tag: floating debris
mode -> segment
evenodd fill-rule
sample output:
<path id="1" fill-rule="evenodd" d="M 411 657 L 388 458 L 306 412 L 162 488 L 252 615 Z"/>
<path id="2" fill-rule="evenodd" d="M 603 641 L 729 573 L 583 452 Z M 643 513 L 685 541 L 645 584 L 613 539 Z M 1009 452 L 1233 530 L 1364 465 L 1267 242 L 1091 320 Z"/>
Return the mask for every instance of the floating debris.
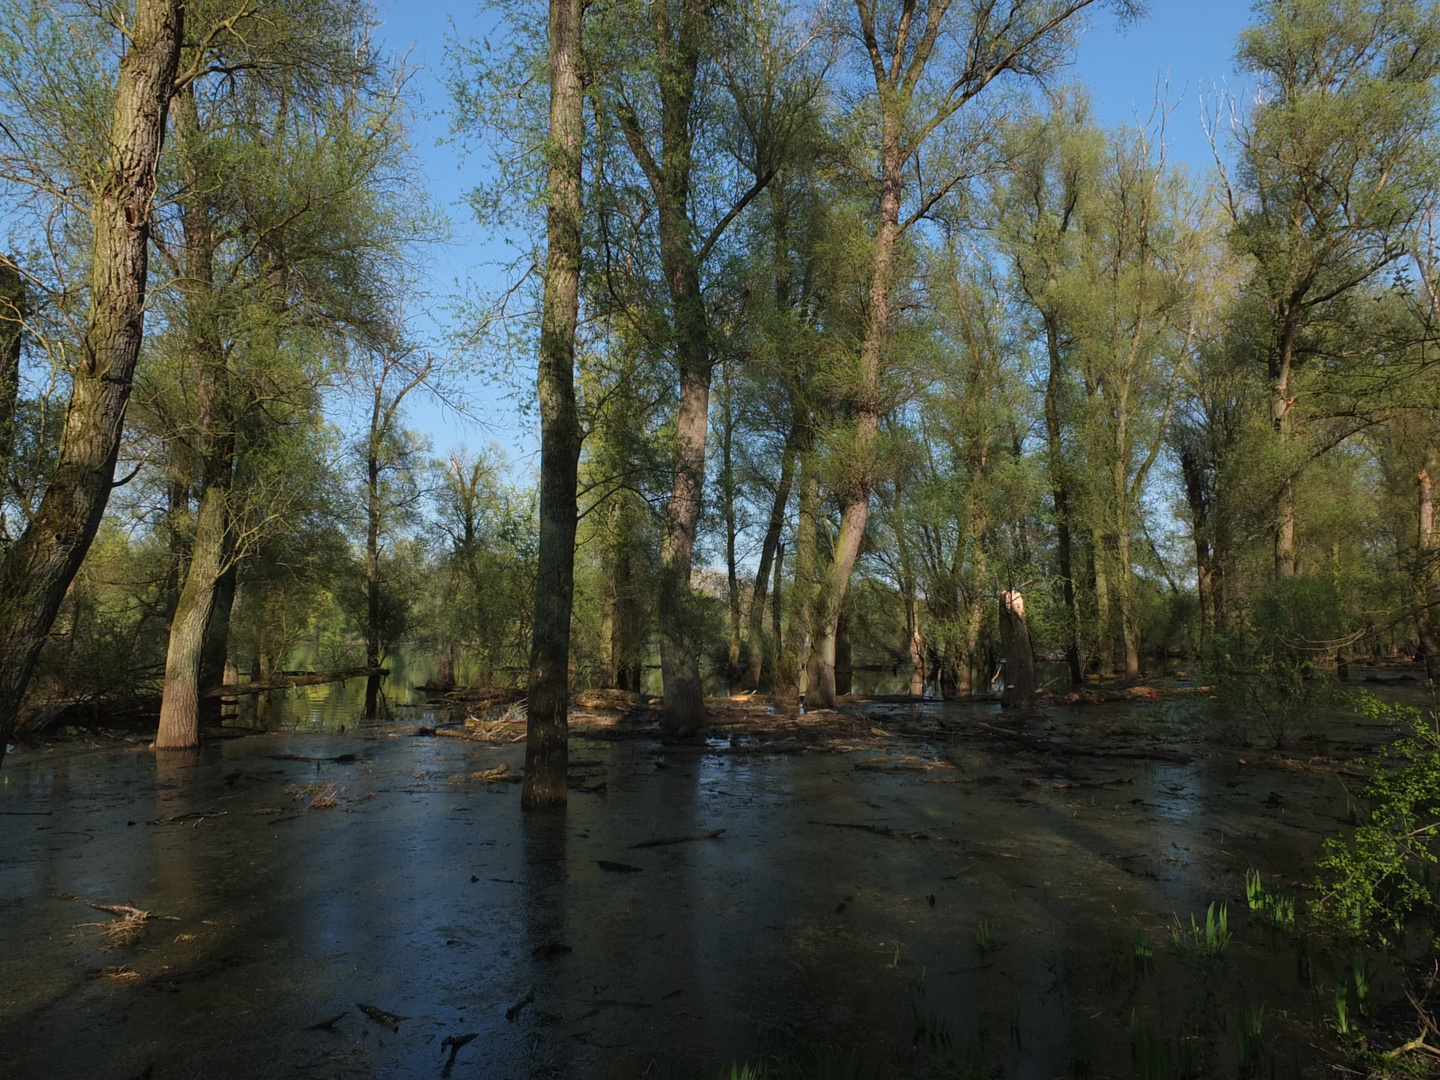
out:
<path id="1" fill-rule="evenodd" d="M 395 1014 L 366 1003 L 357 1003 L 357 1007 L 370 1019 L 388 1028 L 393 1032 L 398 1032 L 399 1024 L 409 1017 Z"/>

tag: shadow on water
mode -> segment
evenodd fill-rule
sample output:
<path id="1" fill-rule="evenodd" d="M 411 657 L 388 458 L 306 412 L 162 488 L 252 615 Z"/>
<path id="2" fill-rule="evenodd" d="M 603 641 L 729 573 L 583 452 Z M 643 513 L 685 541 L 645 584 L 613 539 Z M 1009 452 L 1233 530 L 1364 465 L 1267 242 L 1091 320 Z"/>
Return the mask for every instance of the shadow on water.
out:
<path id="1" fill-rule="evenodd" d="M 936 737 L 885 753 L 752 755 L 644 740 L 574 741 L 576 775 L 605 778 L 604 793 L 574 792 L 567 813 L 521 816 L 516 785 L 481 778 L 500 763 L 520 772 L 521 746 L 407 737 L 379 728 L 336 734 L 305 730 L 209 743 L 196 755 L 21 749 L 0 774 L 0 919 L 0 1077 L 174 1077 L 429 1077 L 439 1074 L 461 1036 L 449 1076 L 713 1077 L 733 1062 L 800 1062 L 884 1062 L 888 1075 L 1123 1076 L 1318 1076 L 1335 1047 L 1328 1029 L 1334 959 L 1246 908 L 1245 871 L 1260 867 L 1269 890 L 1292 893 L 1346 807 L 1334 777 L 1256 770 L 1194 744 L 1192 763 L 1041 758 L 963 736 L 966 718 L 993 718 L 990 706 L 926 704 Z M 1098 707 L 1050 712 L 1066 728 L 1157 724 L 1158 710 Z M 128 938 L 87 902 L 149 911 Z M 1228 903 L 1226 943 L 1204 933 L 1210 902 Z M 1393 973 L 1377 968 L 1375 1006 L 1400 995 Z M 698 837 L 721 828 L 721 837 L 637 847 L 647 841 Z"/>

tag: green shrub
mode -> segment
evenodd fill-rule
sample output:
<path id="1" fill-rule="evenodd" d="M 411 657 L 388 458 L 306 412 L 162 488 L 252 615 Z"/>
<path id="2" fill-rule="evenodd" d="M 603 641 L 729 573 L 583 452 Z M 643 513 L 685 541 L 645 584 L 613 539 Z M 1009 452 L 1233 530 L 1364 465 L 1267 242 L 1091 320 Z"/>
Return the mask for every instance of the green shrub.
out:
<path id="1" fill-rule="evenodd" d="M 1389 761 L 1379 766 L 1362 793 L 1356 828 L 1351 836 L 1331 838 L 1325 844 L 1326 855 L 1318 867 L 1325 890 L 1318 904 L 1320 911 L 1345 930 L 1393 945 L 1410 915 L 1435 911 L 1432 869 L 1440 859 L 1440 730 L 1435 712 L 1427 715 L 1418 708 L 1382 702 L 1367 693 L 1356 696 L 1364 715 L 1410 732 L 1389 747 Z"/>

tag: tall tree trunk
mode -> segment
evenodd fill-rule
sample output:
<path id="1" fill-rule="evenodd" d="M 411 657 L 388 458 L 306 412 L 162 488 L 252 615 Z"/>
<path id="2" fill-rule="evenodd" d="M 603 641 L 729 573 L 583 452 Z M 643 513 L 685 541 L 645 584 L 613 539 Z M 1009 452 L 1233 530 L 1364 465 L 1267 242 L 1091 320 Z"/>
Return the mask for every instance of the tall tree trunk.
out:
<path id="1" fill-rule="evenodd" d="M 225 491 L 217 484 L 206 488 L 200 501 L 190 562 L 170 630 L 158 731 L 154 745 L 157 750 L 191 749 L 199 745 L 200 678 L 204 649 L 215 603 L 216 587 L 227 565 L 228 503 Z"/>
<path id="2" fill-rule="evenodd" d="M 15 418 L 20 380 L 20 364 L 24 334 L 24 321 L 28 314 L 25 285 L 16 265 L 0 255 L 0 482 L 7 478 L 15 445 Z"/>
<path id="3" fill-rule="evenodd" d="M 876 447 L 881 407 L 884 351 L 888 342 L 894 253 L 900 231 L 899 219 L 904 163 L 899 121 L 892 108 L 881 108 L 881 187 L 871 259 L 868 305 L 860 353 L 859 383 L 855 405 L 856 423 L 844 509 L 824 588 L 827 601 L 826 626 L 816 628 L 817 637 L 831 641 L 868 522 L 870 496 L 874 484 Z"/>
<path id="4" fill-rule="evenodd" d="M 1090 552 L 1096 608 L 1095 629 L 1096 644 L 1095 663 L 1100 677 L 1108 677 L 1114 670 L 1113 628 L 1108 563 L 1110 559 L 1109 538 L 1098 530 L 1092 534 L 1089 546 Z"/>
<path id="5" fill-rule="evenodd" d="M 693 736 L 703 727 L 706 715 L 699 666 L 700 641 L 690 580 L 703 488 L 709 385 L 708 359 L 704 371 L 688 367 L 681 374 L 681 393 L 676 428 L 674 489 L 665 516 L 661 543 L 659 629 L 663 691 L 662 726 L 674 735 Z"/>
<path id="6" fill-rule="evenodd" d="M 725 526 L 729 641 L 728 646 L 726 675 L 727 685 L 732 693 L 737 690 L 741 672 L 741 604 L 736 555 L 737 527 L 733 449 L 735 418 L 732 391 L 728 371 L 722 370 L 723 408 L 723 423 L 721 435 L 721 507 Z M 764 579 L 760 574 L 756 583 Z"/>
<path id="7" fill-rule="evenodd" d="M 772 623 L 771 668 L 772 694 L 783 644 L 782 629 L 783 611 L 782 583 L 785 546 L 783 540 L 777 542 L 773 571 L 773 579 L 771 591 L 771 617 Z"/>
<path id="8" fill-rule="evenodd" d="M 92 209 L 91 306 L 76 365 L 70 401 L 54 467 L 37 511 L 27 529 L 0 559 L 0 761 L 39 653 L 66 592 L 98 528 L 111 489 L 127 403 L 143 333 L 149 235 L 156 172 L 178 66 L 184 5 L 182 0 L 139 0 L 128 30 L 128 49 L 121 58 L 106 161 L 101 166 Z"/>
<path id="9" fill-rule="evenodd" d="M 365 639 L 366 647 L 366 666 L 371 669 L 379 668 L 381 661 L 380 593 L 379 538 L 382 512 L 380 484 L 381 464 L 378 455 L 380 434 L 372 423 L 366 467 L 366 554 L 365 563 L 366 609 Z M 367 677 L 365 705 L 365 716 L 374 718 L 378 715 L 381 676 L 373 674 Z M 376 391 L 376 411 L 379 411 L 381 391 Z"/>
<path id="10" fill-rule="evenodd" d="M 799 508 L 797 516 L 795 561 L 792 576 L 783 646 L 773 679 L 775 696 L 792 698 L 799 693 L 801 670 L 807 666 L 810 649 L 811 621 L 811 606 L 815 585 L 816 520 L 820 502 L 818 483 L 809 464 L 802 461 Z"/>
<path id="11" fill-rule="evenodd" d="M 230 566 L 222 575 L 215 589 L 213 609 L 202 659 L 200 681 L 202 695 L 211 688 L 231 682 L 226 677 L 226 670 L 229 657 L 229 638 L 230 620 L 236 594 L 237 570 L 232 557 Z"/>
<path id="12" fill-rule="evenodd" d="M 1282 479 L 1276 500 L 1274 530 L 1274 571 L 1277 578 L 1293 577 L 1296 571 L 1296 554 L 1295 541 L 1296 513 L 1293 476 L 1290 459 L 1292 431 L 1291 410 L 1294 402 L 1290 392 L 1294 347 L 1300 315 L 1298 305 L 1290 305 L 1282 319 L 1281 336 L 1277 353 L 1270 366 L 1272 422 L 1286 474 Z"/>
<path id="13" fill-rule="evenodd" d="M 761 550 L 749 612 L 748 626 L 747 663 L 741 690 L 754 692 L 760 685 L 763 658 L 763 620 L 768 580 L 784 526 L 786 509 L 792 484 L 799 427 L 798 423 L 791 427 L 782 452 L 781 470 Z M 778 636 L 771 647 L 778 648 Z"/>
<path id="14" fill-rule="evenodd" d="M 1419 623 L 1424 650 L 1427 676 L 1432 682 L 1440 682 L 1440 614 L 1436 607 L 1440 602 L 1440 591 L 1437 587 L 1440 569 L 1436 564 L 1437 550 L 1434 508 L 1434 480 L 1437 470 L 1437 453 L 1434 447 L 1427 448 L 1426 462 L 1418 474 L 1419 505 L 1418 522 L 1417 596 L 1421 607 Z"/>
<path id="15" fill-rule="evenodd" d="M 851 618 L 851 608 L 848 604 L 841 612 L 837 620 L 837 631 L 835 637 L 833 675 L 834 692 L 838 696 L 851 695 L 853 687 L 853 650 L 850 632 Z"/>
<path id="16" fill-rule="evenodd" d="M 583 160 L 582 0 L 550 0 L 550 162 L 548 178 L 547 251 L 538 376 L 541 423 L 540 525 L 528 692 L 525 769 L 520 803 L 527 809 L 564 806 L 567 798 L 569 663 L 577 517 L 576 499 L 581 438 L 574 384 L 575 344 L 579 305 Z"/>
<path id="17" fill-rule="evenodd" d="M 1034 704 L 1036 691 L 1034 657 L 1022 595 L 1016 589 L 1001 593 L 1000 610 L 1000 628 L 1005 660 L 1005 687 L 1002 693 L 1002 707 L 1028 707 Z"/>
<path id="18" fill-rule="evenodd" d="M 1044 403 L 1048 462 L 1052 498 L 1056 519 L 1057 557 L 1066 617 L 1065 636 L 1065 654 L 1070 681 L 1073 686 L 1081 686 L 1084 680 L 1079 648 L 1079 618 L 1074 581 L 1071 530 L 1069 512 L 1069 488 L 1065 462 L 1059 400 L 1063 392 L 1063 357 L 1058 320 L 1054 312 L 1046 312 L 1043 319 L 1047 345 L 1048 367 Z"/>
<path id="19" fill-rule="evenodd" d="M 907 577 L 905 582 L 904 595 L 907 624 L 907 644 L 912 667 L 909 689 L 911 696 L 924 697 L 927 681 L 927 674 L 925 656 L 925 645 L 920 616 L 918 593 L 913 578 Z"/>
<path id="20" fill-rule="evenodd" d="M 218 242 L 211 199 L 213 184 L 204 167 L 204 139 L 192 86 L 186 86 L 173 100 L 173 124 L 177 155 L 187 192 L 181 210 L 185 274 L 182 290 L 185 340 L 197 373 L 199 416 L 198 442 L 203 461 L 200 497 L 192 548 L 171 622 L 156 749 L 186 749 L 198 746 L 202 663 L 219 580 L 229 565 L 231 543 L 229 495 L 233 476 L 234 439 L 230 413 L 230 389 L 214 279 L 214 255 Z"/>
<path id="21" fill-rule="evenodd" d="M 1197 574 L 1197 594 L 1201 625 L 1201 640 L 1206 640 L 1215 632 L 1213 571 L 1210 538 L 1210 517 L 1205 475 L 1199 451 L 1190 446 L 1181 446 L 1178 452 L 1187 505 L 1190 512 Z"/>

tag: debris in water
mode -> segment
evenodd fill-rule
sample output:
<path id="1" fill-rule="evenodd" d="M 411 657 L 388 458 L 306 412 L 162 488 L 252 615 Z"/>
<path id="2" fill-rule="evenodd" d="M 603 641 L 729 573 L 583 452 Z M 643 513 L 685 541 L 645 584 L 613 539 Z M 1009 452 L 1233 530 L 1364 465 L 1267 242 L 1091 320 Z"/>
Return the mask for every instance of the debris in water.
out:
<path id="1" fill-rule="evenodd" d="M 642 868 L 628 864 L 614 861 L 601 859 L 596 861 L 600 868 L 609 872 L 622 873 L 635 873 L 642 872 Z"/>
<path id="2" fill-rule="evenodd" d="M 383 1010 L 373 1005 L 364 1003 L 357 1003 L 357 1007 L 367 1016 L 374 1021 L 388 1028 L 393 1032 L 398 1033 L 398 1026 L 406 1017 Z"/>
<path id="3" fill-rule="evenodd" d="M 572 947 L 566 944 L 558 942 L 549 942 L 536 947 L 532 952 L 533 957 L 544 960 L 551 960 L 561 955 L 567 954 L 573 951 Z"/>
<path id="4" fill-rule="evenodd" d="M 533 1002 L 535 998 L 535 990 L 532 985 L 522 998 L 506 1009 L 504 1016 L 508 1021 L 513 1021 L 527 1005 Z"/>
<path id="5" fill-rule="evenodd" d="M 444 1068 L 444 1074 L 447 1075 L 454 1063 L 459 1050 L 479 1036 L 477 1031 L 456 1036 L 446 1036 L 441 1043 L 441 1050 L 449 1049 L 449 1056 Z"/>
<path id="6" fill-rule="evenodd" d="M 308 1026 L 306 1029 L 312 1031 L 319 1030 L 330 1031 L 337 1022 L 348 1015 L 348 1010 L 346 1010 L 327 1019 Z"/>
<path id="7" fill-rule="evenodd" d="M 492 768 L 475 772 L 469 774 L 468 779 L 485 782 L 495 782 L 505 777 L 509 770 L 507 763 L 502 763 Z"/>
<path id="8" fill-rule="evenodd" d="M 630 845 L 630 849 L 637 849 L 671 845 L 717 838 L 723 834 L 726 830 L 723 828 L 696 835 L 665 838 L 658 838 L 644 841 Z"/>

